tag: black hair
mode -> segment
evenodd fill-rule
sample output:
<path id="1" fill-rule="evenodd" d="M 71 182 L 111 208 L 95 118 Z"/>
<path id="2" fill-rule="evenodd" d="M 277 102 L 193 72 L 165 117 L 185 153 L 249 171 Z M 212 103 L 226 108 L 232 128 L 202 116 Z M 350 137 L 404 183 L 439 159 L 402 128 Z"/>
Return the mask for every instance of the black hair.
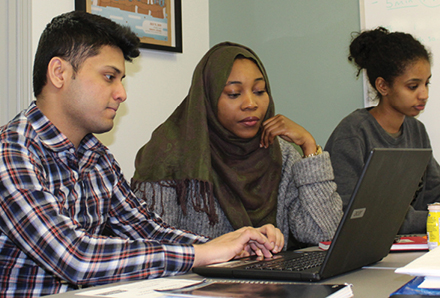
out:
<path id="1" fill-rule="evenodd" d="M 375 28 L 377 29 L 364 31 L 353 36 L 349 49 L 350 53 L 348 60 L 355 63 L 358 69 L 357 77 L 363 68 L 366 70 L 369 82 L 374 89 L 376 89 L 375 84 L 377 78 L 381 77 L 392 86 L 395 78 L 403 74 L 408 66 L 422 58 L 431 64 L 431 55 L 420 41 L 416 39 L 410 34 L 402 32 L 390 32 L 386 29 L 382 27 Z M 377 94 L 380 99 L 380 94 L 376 90 Z"/>
<path id="2" fill-rule="evenodd" d="M 33 82 L 34 96 L 36 97 L 41 93 L 43 88 L 47 84 L 46 77 L 48 64 L 53 57 L 59 57 L 69 62 L 72 66 L 74 71 L 77 72 L 81 65 L 87 58 L 98 55 L 101 48 L 106 45 L 120 48 L 126 61 L 130 61 L 139 56 L 140 39 L 133 33 L 129 27 L 119 25 L 107 18 L 97 15 L 80 11 L 73 11 L 55 17 L 46 27 L 41 36 L 35 56 L 33 72 Z"/>

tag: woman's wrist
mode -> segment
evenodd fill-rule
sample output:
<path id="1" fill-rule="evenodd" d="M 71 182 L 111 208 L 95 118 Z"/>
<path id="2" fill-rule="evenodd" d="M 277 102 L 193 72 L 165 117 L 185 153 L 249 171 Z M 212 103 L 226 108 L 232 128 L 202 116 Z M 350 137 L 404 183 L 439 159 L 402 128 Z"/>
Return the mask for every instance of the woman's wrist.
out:
<path id="1" fill-rule="evenodd" d="M 300 145 L 301 148 L 303 153 L 303 157 L 308 156 L 317 152 L 318 147 L 316 142 L 314 138 L 310 135 L 310 137 L 306 139 L 302 145 Z"/>
<path id="2" fill-rule="evenodd" d="M 317 149 L 313 152 L 309 154 L 305 154 L 304 153 L 303 158 L 307 158 L 311 157 L 316 156 L 322 153 L 322 147 L 319 145 L 317 145 L 316 148 Z"/>

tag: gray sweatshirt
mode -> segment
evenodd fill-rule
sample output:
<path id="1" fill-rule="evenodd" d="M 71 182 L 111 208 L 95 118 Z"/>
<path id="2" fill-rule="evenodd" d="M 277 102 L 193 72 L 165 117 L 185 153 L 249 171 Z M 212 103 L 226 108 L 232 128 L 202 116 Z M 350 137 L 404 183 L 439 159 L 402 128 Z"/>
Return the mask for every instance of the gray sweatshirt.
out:
<path id="1" fill-rule="evenodd" d="M 335 176 L 335 181 L 338 187 L 337 190 L 343 201 L 345 210 L 351 194 L 357 182 L 370 151 L 374 148 L 431 148 L 429 137 L 423 124 L 415 118 L 406 117 L 401 128 L 401 133 L 398 137 L 394 137 L 386 132 L 369 112 L 369 109 L 358 109 L 343 119 L 335 129 L 326 144 L 325 148 L 330 154 Z M 415 194 L 414 199 L 409 209 L 404 222 L 399 232 L 400 234 L 421 233 L 426 233 L 427 205 L 440 200 L 440 168 L 436 160 L 432 157 L 422 178 L 419 188 Z"/>

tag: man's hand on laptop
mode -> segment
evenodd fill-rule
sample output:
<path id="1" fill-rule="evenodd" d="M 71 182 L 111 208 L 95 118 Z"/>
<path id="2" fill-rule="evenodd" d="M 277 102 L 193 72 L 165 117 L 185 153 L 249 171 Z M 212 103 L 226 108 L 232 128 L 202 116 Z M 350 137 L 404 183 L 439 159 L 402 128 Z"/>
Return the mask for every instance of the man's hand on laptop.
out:
<path id="1" fill-rule="evenodd" d="M 266 236 L 270 243 L 274 245 L 272 250 L 271 248 L 271 253 L 276 253 L 281 252 L 284 246 L 284 237 L 280 230 L 276 228 L 271 224 L 267 224 L 257 229 L 259 232 Z"/>
<path id="2" fill-rule="evenodd" d="M 284 238 L 280 230 L 271 225 L 270 223 L 259 228 L 244 227 L 232 232 L 225 234 L 206 243 L 194 245 L 195 253 L 195 258 L 193 266 L 198 266 L 216 263 L 224 262 L 237 257 L 243 257 L 252 255 L 256 255 L 267 258 L 272 257 L 272 253 L 277 253 L 282 250 L 284 243 Z"/>

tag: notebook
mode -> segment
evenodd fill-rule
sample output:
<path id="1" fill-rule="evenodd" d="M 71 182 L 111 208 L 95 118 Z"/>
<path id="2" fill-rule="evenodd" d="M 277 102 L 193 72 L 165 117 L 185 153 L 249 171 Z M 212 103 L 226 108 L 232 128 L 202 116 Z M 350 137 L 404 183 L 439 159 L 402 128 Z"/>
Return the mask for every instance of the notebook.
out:
<path id="1" fill-rule="evenodd" d="M 196 267 L 192 271 L 203 276 L 253 279 L 262 279 L 304 281 L 318 281 L 324 279 L 372 264 L 379 261 L 388 254 L 398 231 L 405 218 L 406 213 L 432 154 L 432 149 L 402 149 L 380 148 L 371 151 L 343 216 L 328 251 L 288 251 L 279 253 L 268 259 L 259 260 L 256 256 L 233 260 L 228 262 Z M 276 263 L 291 262 L 314 256 L 322 259 L 320 265 L 302 270 L 292 269 Z"/>
<path id="2" fill-rule="evenodd" d="M 226 298 L 230 297 L 239 298 L 274 298 L 299 298 L 348 298 L 353 297 L 352 285 L 346 284 L 291 283 L 281 282 L 269 282 L 265 281 L 257 282 L 253 281 L 249 282 L 223 281 L 216 281 L 214 282 L 204 282 L 200 285 L 193 287 L 187 287 L 178 289 L 161 291 L 167 298 L 178 297 L 201 297 L 205 298 L 212 297 L 221 297 Z"/>

